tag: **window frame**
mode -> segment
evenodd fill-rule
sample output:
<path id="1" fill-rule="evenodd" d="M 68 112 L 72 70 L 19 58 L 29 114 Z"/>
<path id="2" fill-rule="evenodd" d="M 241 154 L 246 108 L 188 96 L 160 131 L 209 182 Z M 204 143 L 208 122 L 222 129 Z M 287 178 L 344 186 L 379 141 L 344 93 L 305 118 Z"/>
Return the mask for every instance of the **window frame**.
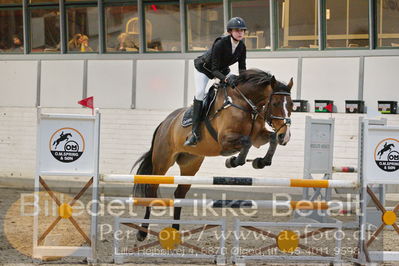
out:
<path id="1" fill-rule="evenodd" d="M 378 9 L 378 5 L 377 1 L 373 1 L 373 7 L 372 5 L 373 11 L 372 13 L 374 21 L 373 26 L 375 27 L 373 28 L 374 34 L 374 44 L 373 42 L 374 47 L 372 47 L 376 50 L 381 50 L 392 49 L 396 50 L 399 49 L 399 46 L 385 46 L 379 45 L 379 34 L 385 34 L 383 33 L 379 33 L 378 31 L 378 27 L 379 23 L 382 23 L 383 19 L 381 16 L 380 20 L 381 22 L 378 21 L 378 14 L 379 10 Z M 383 5 L 383 0 L 379 0 L 381 1 L 381 5 Z M 397 34 L 399 37 L 399 32 L 398 33 L 394 33 L 392 34 Z M 398 13 L 399 11 L 399 3 L 398 5 Z"/>
<path id="2" fill-rule="evenodd" d="M 279 28 L 280 24 L 279 22 L 280 20 L 280 11 L 278 3 L 278 0 L 274 0 L 275 2 L 274 20 L 275 28 L 275 50 L 273 51 L 316 51 L 320 50 L 320 34 L 324 35 L 323 34 L 320 29 L 320 10 L 321 12 L 324 5 L 321 4 L 326 1 L 324 0 L 318 0 L 317 3 L 317 8 L 315 8 L 315 17 L 317 20 L 315 26 L 317 25 L 318 30 L 317 31 L 316 39 L 318 42 L 318 48 L 284 48 L 279 46 L 280 40 Z M 302 36 L 300 35 L 291 35 L 294 36 Z M 288 41 L 292 41 L 293 40 L 288 39 Z"/>
<path id="3" fill-rule="evenodd" d="M 37 4 L 29 4 L 27 10 L 27 17 L 28 15 L 27 24 L 28 25 L 27 32 L 28 36 L 30 37 L 32 33 L 32 27 L 31 23 L 32 13 L 31 11 L 37 9 L 58 9 L 60 13 L 60 21 L 62 15 L 60 11 L 60 7 L 58 3 L 50 3 L 52 4 L 46 3 L 41 3 Z M 28 52 L 30 54 L 48 54 L 50 53 L 42 51 L 40 52 L 32 52 L 31 38 L 29 38 L 29 42 L 24 44 L 27 46 Z M 60 26 L 60 50 L 56 52 L 52 52 L 51 54 L 60 54 L 62 53 L 61 49 L 62 35 L 61 37 L 62 32 L 61 27 L 61 23 Z"/>
<path id="4" fill-rule="evenodd" d="M 5 54 L 14 55 L 21 55 L 25 54 L 27 49 L 26 42 L 26 35 L 25 30 L 26 32 L 25 26 L 26 22 L 25 21 L 25 11 L 23 2 L 20 4 L 5 4 L 1 5 L 0 3 L 0 11 L 19 10 L 22 12 L 22 16 L 23 36 L 24 52 L 23 53 L 9 52 L 2 52 L 1 51 L 0 56 Z"/>
<path id="5" fill-rule="evenodd" d="M 179 7 L 179 15 L 180 13 L 180 9 L 182 8 L 179 1 L 168 0 L 164 1 L 152 1 L 154 0 L 149 1 L 145 1 L 143 0 L 142 8 L 143 28 L 143 32 L 140 32 L 140 35 L 143 40 L 142 44 L 144 44 L 143 48 L 143 52 L 149 54 L 156 54 L 163 53 L 170 54 L 168 53 L 174 54 L 179 53 L 183 53 L 182 49 L 181 48 L 182 47 L 181 42 L 182 44 L 181 35 L 181 23 L 185 23 L 186 19 L 185 21 L 180 21 L 179 28 L 180 36 L 180 51 L 149 51 L 147 50 L 146 29 L 146 25 L 145 20 L 146 22 L 145 10 L 146 6 L 155 4 L 166 5 L 178 5 Z"/>
<path id="6" fill-rule="evenodd" d="M 322 34 L 323 40 L 323 49 L 324 51 L 345 50 L 368 50 L 373 49 L 374 45 L 372 46 L 370 45 L 372 40 L 372 35 L 370 34 L 372 25 L 370 18 L 370 8 L 372 8 L 370 4 L 370 1 L 368 1 L 368 14 L 367 18 L 368 24 L 368 32 L 367 34 L 369 35 L 368 40 L 368 46 L 364 47 L 327 47 L 327 40 L 328 42 L 327 35 L 327 20 L 326 16 L 327 8 L 327 0 L 322 0 L 324 5 L 322 10 L 323 12 L 323 17 L 322 15 L 324 25 Z M 350 23 L 350 16 L 349 14 L 349 19 L 347 23 Z M 350 1 L 352 0 L 348 0 L 346 1 Z"/>
<path id="7" fill-rule="evenodd" d="M 271 9 L 273 8 L 272 2 L 274 1 L 272 0 L 273 1 L 269 1 L 269 13 L 268 11 L 269 19 L 269 33 L 270 45 L 269 43 L 270 48 L 268 49 L 264 48 L 248 49 L 247 48 L 247 52 L 264 52 L 262 51 L 268 52 L 272 51 L 273 47 L 272 43 L 273 41 L 271 37 L 272 33 L 272 27 L 273 27 L 270 22 L 271 22 L 271 19 L 275 19 L 271 17 L 272 15 Z M 232 4 L 235 2 L 248 2 L 251 0 L 228 0 L 228 16 L 229 18 L 233 16 L 233 8 Z M 244 38 L 245 39 L 245 35 Z M 244 41 L 245 44 L 245 40 Z"/>
<path id="8" fill-rule="evenodd" d="M 106 24 L 105 9 L 108 7 L 132 6 L 136 5 L 137 9 L 137 14 L 139 18 L 139 12 L 140 12 L 139 8 L 138 1 L 131 1 L 111 0 L 106 0 L 104 1 L 103 2 L 103 10 L 101 11 L 103 15 L 103 19 L 101 22 L 103 25 L 103 34 L 104 38 L 100 41 L 104 43 L 103 44 L 104 49 L 101 53 L 108 54 L 139 54 L 140 50 L 136 51 L 117 51 L 113 52 L 107 51 L 106 28 Z M 140 45 L 142 36 L 141 30 L 140 29 L 139 40 Z"/>
<path id="9" fill-rule="evenodd" d="M 76 54 L 67 51 L 68 33 L 67 13 L 69 8 L 97 7 L 98 11 L 98 35 L 98 51 L 89 52 L 91 54 L 156 54 L 166 53 L 177 54 L 201 53 L 204 51 L 193 50 L 189 50 L 188 29 L 188 8 L 190 4 L 206 4 L 213 3 L 222 5 L 223 21 L 225 25 L 227 17 L 232 17 L 232 2 L 241 2 L 241 0 L 176 0 L 172 1 L 168 0 L 164 1 L 128 0 L 94 0 L 74 1 L 60 0 L 56 2 L 30 3 L 29 0 L 22 0 L 21 3 L 14 3 L 0 4 L 0 10 L 18 10 L 22 11 L 23 20 L 24 54 L 42 54 L 42 52 L 36 52 L 32 53 L 31 42 L 31 11 L 37 8 L 58 8 L 60 13 L 60 53 L 55 52 L 50 54 L 57 55 L 62 54 Z M 152 4 L 175 4 L 179 5 L 180 11 L 180 40 L 181 44 L 180 51 L 148 51 L 146 43 L 145 23 L 141 22 L 140 35 L 139 33 L 140 44 L 140 48 L 138 52 L 134 51 L 108 52 L 106 50 L 105 7 L 118 6 L 136 5 L 139 19 L 145 21 L 145 7 Z M 368 11 L 369 47 L 326 47 L 327 38 L 326 19 L 326 0 L 317 0 L 318 6 L 318 48 L 279 48 L 279 9 L 278 0 L 270 0 L 270 21 L 269 25 L 270 33 L 270 49 L 254 49 L 248 50 L 249 52 L 290 51 L 296 51 L 300 53 L 306 51 L 361 50 L 398 50 L 399 47 L 379 45 L 378 18 L 377 2 L 373 0 L 368 0 Z M 20 55 L 20 53 L 2 52 L 1 55 L 8 54 L 15 54 Z"/>
<path id="10" fill-rule="evenodd" d="M 224 1 L 223 3 L 223 0 L 188 0 L 184 1 L 184 6 L 185 26 L 185 49 L 186 53 L 203 53 L 206 51 L 191 50 L 189 49 L 188 30 L 188 5 L 191 4 L 200 4 L 217 3 L 221 3 L 223 8 Z M 224 7 L 223 9 L 223 16 L 224 14 Z M 225 28 L 225 25 L 222 27 Z M 223 33 L 224 32 L 220 33 L 223 34 Z"/>
<path id="11" fill-rule="evenodd" d="M 65 33 L 64 31 L 65 37 L 65 53 L 68 54 L 82 54 L 82 52 L 69 51 L 67 45 L 68 47 L 69 38 L 68 34 L 69 30 L 68 15 L 68 8 L 79 8 L 96 7 L 97 9 L 97 15 L 99 15 L 99 7 L 96 2 L 90 1 L 82 1 L 77 4 L 74 2 L 65 3 L 65 12 L 64 16 L 65 24 Z M 102 38 L 100 38 L 101 34 L 101 31 L 99 27 L 98 31 L 99 35 L 98 42 L 98 51 L 88 52 L 84 52 L 84 54 L 102 54 L 101 50 L 101 46 Z M 100 20 L 99 16 L 97 20 Z"/>

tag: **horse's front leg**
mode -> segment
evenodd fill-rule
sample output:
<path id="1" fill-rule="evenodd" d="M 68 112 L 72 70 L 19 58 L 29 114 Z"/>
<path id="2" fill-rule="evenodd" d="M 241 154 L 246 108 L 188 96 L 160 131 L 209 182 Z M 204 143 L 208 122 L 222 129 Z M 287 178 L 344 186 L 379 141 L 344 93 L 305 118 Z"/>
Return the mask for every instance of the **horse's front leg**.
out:
<path id="1" fill-rule="evenodd" d="M 268 150 L 266 154 L 263 158 L 260 158 L 260 157 L 253 160 L 252 164 L 255 169 L 262 169 L 266 166 L 270 166 L 272 163 L 272 159 L 276 150 L 278 144 L 277 141 L 276 134 L 274 133 L 273 132 L 270 136 L 269 146 Z"/>
<path id="2" fill-rule="evenodd" d="M 227 159 L 226 160 L 225 164 L 227 168 L 235 168 L 235 167 L 244 165 L 246 163 L 246 159 L 250 148 L 252 145 L 251 141 L 249 136 L 243 136 L 239 139 L 239 143 L 242 147 L 237 157 L 235 156 L 233 156 Z"/>

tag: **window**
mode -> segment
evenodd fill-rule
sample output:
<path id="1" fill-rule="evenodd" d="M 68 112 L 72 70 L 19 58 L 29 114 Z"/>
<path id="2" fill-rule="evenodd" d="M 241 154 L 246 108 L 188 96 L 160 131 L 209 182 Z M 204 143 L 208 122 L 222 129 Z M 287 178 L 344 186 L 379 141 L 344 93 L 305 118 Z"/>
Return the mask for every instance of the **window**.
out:
<path id="1" fill-rule="evenodd" d="M 399 1 L 395 0 L 378 0 L 377 3 L 377 31 L 378 39 L 377 46 L 382 47 L 399 47 Z"/>
<path id="2" fill-rule="evenodd" d="M 60 52 L 60 28 L 59 24 L 60 20 L 59 12 L 58 8 L 32 8 L 30 12 L 30 30 L 30 45 L 32 53 L 39 52 Z"/>
<path id="3" fill-rule="evenodd" d="M 22 5 L 22 0 L 0 0 L 0 5 L 8 5 L 13 4 L 18 5 Z"/>
<path id="4" fill-rule="evenodd" d="M 329 48 L 345 47 L 349 48 L 358 47 L 368 47 L 369 43 L 369 37 L 368 33 L 369 29 L 368 18 L 368 0 L 327 0 L 326 5 L 326 26 L 327 30 L 326 47 Z"/>
<path id="5" fill-rule="evenodd" d="M 278 48 L 318 48 L 318 0 L 278 0 L 277 4 L 278 10 Z"/>
<path id="6" fill-rule="evenodd" d="M 248 30 L 246 31 L 246 35 L 244 41 L 246 45 L 247 49 L 270 49 L 270 30 L 269 1 L 259 0 L 252 1 L 233 1 L 231 5 L 232 9 L 232 17 L 242 17 L 245 21 L 247 25 Z"/>
<path id="7" fill-rule="evenodd" d="M 205 50 L 209 49 L 212 45 L 214 40 L 225 32 L 223 20 L 223 4 L 220 0 L 220 2 L 204 3 L 191 3 L 187 4 L 187 42 L 189 51 L 198 51 Z"/>
<path id="8" fill-rule="evenodd" d="M 16 8 L 14 9 L 8 9 L 0 10 L 0 52 L 2 53 L 6 52 L 7 53 L 24 53 L 23 23 L 22 8 Z"/>
<path id="9" fill-rule="evenodd" d="M 126 5 L 122 6 L 105 6 L 105 20 L 106 42 L 106 52 L 138 52 L 140 43 L 139 38 L 140 33 L 137 8 L 137 5 Z"/>
<path id="10" fill-rule="evenodd" d="M 97 7 L 92 7 L 67 7 L 67 31 L 68 35 L 67 52 L 98 52 L 98 11 Z"/>
<path id="11" fill-rule="evenodd" d="M 151 2 L 153 3 L 146 3 L 145 7 L 145 11 L 146 51 L 175 51 L 181 51 L 180 34 L 180 18 L 179 3 L 171 3 L 167 4 L 163 3 Z M 156 26 L 161 25 L 163 26 Z"/>
<path id="12" fill-rule="evenodd" d="M 57 0 L 29 0 L 29 4 L 45 3 L 48 3 L 57 4 L 60 2 Z"/>

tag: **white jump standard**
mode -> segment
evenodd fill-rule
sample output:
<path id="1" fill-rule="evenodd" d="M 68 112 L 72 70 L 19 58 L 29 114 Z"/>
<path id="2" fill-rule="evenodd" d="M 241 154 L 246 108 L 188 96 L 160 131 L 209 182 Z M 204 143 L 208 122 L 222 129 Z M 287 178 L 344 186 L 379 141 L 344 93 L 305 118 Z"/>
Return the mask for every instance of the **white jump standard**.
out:
<path id="1" fill-rule="evenodd" d="M 86 257 L 89 262 L 95 262 L 97 258 L 96 252 L 97 232 L 97 215 L 91 215 L 91 223 L 90 232 L 86 233 L 77 222 L 72 211 L 72 208 L 85 192 L 91 189 L 93 203 L 90 209 L 91 213 L 97 213 L 98 186 L 99 154 L 100 116 L 98 109 L 94 115 L 50 114 L 44 114 L 38 107 L 37 146 L 35 185 L 34 189 L 35 193 L 35 203 L 39 202 L 40 198 L 40 187 L 42 186 L 44 189 L 56 203 L 58 208 L 58 216 L 44 232 L 39 232 L 39 216 L 46 218 L 45 210 L 40 210 L 39 204 L 34 204 L 35 209 L 34 214 L 33 239 L 33 257 L 40 259 L 45 256 L 63 256 Z M 45 180 L 47 176 L 62 176 L 66 177 L 79 176 L 89 180 L 70 202 L 61 202 L 47 184 Z M 73 226 L 80 234 L 86 245 L 76 246 L 52 246 L 46 245 L 46 238 L 62 219 L 68 219 Z"/>

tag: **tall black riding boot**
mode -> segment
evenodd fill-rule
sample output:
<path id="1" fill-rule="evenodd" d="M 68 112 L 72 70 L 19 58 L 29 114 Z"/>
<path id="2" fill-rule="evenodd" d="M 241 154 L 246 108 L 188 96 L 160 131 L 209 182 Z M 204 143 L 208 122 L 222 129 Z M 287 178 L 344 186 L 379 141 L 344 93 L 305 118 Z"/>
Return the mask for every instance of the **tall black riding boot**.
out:
<path id="1" fill-rule="evenodd" d="M 193 121 L 192 128 L 192 134 L 184 144 L 186 146 L 192 146 L 197 144 L 197 143 L 200 139 L 200 127 L 201 119 L 202 107 L 203 101 L 198 100 L 194 98 L 193 110 L 193 114 L 192 121 Z"/>

